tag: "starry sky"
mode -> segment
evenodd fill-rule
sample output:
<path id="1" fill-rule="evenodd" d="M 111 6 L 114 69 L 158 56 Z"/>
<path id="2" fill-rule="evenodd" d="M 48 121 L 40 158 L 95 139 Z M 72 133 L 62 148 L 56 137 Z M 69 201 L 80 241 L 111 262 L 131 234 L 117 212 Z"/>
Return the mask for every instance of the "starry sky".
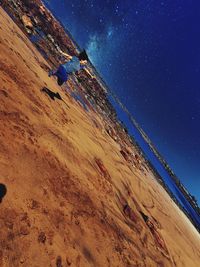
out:
<path id="1" fill-rule="evenodd" d="M 177 0 L 87 0 L 45 0 L 46 5 L 62 22 L 70 32 L 81 48 L 85 48 L 91 61 L 110 88 L 114 91 L 136 119 L 184 185 L 196 198 L 200 205 L 200 71 L 200 1 Z"/>

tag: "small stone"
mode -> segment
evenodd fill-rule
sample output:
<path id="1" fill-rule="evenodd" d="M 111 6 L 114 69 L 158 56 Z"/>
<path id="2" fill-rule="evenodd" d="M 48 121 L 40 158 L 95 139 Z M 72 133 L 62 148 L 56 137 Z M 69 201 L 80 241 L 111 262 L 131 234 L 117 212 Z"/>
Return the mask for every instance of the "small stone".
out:
<path id="1" fill-rule="evenodd" d="M 32 199 L 30 204 L 30 208 L 33 209 L 38 209 L 40 206 L 38 201 Z"/>
<path id="2" fill-rule="evenodd" d="M 75 224 L 78 225 L 81 223 L 77 220 L 75 220 Z"/>
<path id="3" fill-rule="evenodd" d="M 22 265 L 25 261 L 25 259 L 23 258 L 22 259 L 21 257 L 20 262 Z"/>
<path id="4" fill-rule="evenodd" d="M 62 259 L 61 256 L 58 256 L 56 260 L 56 267 L 63 267 L 62 263 Z"/>
<path id="5" fill-rule="evenodd" d="M 70 259 L 66 258 L 66 262 L 68 266 L 71 266 L 72 263 Z"/>
<path id="6" fill-rule="evenodd" d="M 30 230 L 29 229 L 27 226 L 21 226 L 20 229 L 20 234 L 22 235 L 26 235 L 30 234 Z"/>
<path id="7" fill-rule="evenodd" d="M 40 232 L 39 236 L 38 237 L 38 241 L 39 243 L 43 243 L 43 245 L 46 241 L 46 236 L 44 232 Z"/>
<path id="8" fill-rule="evenodd" d="M 0 94 L 1 94 L 6 97 L 8 97 L 8 93 L 4 90 L 0 90 Z"/>

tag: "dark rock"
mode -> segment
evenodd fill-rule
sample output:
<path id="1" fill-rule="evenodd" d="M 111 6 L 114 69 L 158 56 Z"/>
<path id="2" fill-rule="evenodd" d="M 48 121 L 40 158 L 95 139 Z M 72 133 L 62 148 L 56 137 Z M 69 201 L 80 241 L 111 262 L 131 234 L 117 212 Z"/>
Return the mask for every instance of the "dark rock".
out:
<path id="1" fill-rule="evenodd" d="M 38 237 L 38 241 L 39 243 L 43 243 L 43 245 L 46 241 L 46 236 L 44 232 L 40 232 Z"/>
<path id="2" fill-rule="evenodd" d="M 56 260 L 56 267 L 63 267 L 62 263 L 62 259 L 61 256 L 58 256 Z"/>

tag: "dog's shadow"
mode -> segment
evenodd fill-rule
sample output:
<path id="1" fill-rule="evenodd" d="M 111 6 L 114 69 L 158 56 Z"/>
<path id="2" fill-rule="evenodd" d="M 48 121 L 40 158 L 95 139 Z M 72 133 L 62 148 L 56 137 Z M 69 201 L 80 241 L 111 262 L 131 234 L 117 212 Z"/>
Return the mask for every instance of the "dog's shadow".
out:
<path id="1" fill-rule="evenodd" d="M 59 93 L 58 92 L 56 93 L 52 91 L 46 87 L 44 87 L 40 90 L 43 92 L 47 94 L 51 99 L 55 101 L 55 98 L 62 101 L 63 100 Z"/>

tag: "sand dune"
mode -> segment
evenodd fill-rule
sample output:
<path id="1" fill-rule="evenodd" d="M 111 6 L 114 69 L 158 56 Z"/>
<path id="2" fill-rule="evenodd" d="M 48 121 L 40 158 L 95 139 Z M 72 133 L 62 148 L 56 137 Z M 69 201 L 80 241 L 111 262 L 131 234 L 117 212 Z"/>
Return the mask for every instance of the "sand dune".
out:
<path id="1" fill-rule="evenodd" d="M 149 171 L 145 173 L 136 168 L 130 168 L 120 152 L 119 146 L 103 129 L 102 118 L 91 109 L 88 113 L 73 99 L 65 92 L 58 87 L 54 79 L 48 77 L 47 70 L 49 66 L 36 49 L 1 8 L 0 11 L 0 173 L 0 183 L 6 184 L 7 192 L 0 205 L 0 267 L 31 266 L 35 267 L 58 266 L 96 266 L 128 266 L 137 267 L 165 266 L 198 267 L 200 262 L 200 236 L 186 217 L 173 202 L 162 187 L 157 183 L 153 174 Z M 52 100 L 48 95 L 40 90 L 44 87 L 59 93 L 65 102 L 58 99 Z"/>

